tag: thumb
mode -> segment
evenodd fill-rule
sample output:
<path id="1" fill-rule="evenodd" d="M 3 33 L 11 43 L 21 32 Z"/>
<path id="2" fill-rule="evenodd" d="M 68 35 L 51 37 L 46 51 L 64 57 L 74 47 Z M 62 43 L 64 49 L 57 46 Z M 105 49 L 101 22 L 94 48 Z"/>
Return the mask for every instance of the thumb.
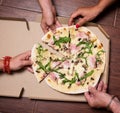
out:
<path id="1" fill-rule="evenodd" d="M 96 91 L 95 87 L 91 87 L 91 86 L 88 88 L 90 93 L 92 94 L 96 94 L 97 90 Z"/>
<path id="2" fill-rule="evenodd" d="M 89 101 L 91 96 L 90 96 L 89 92 L 85 92 L 84 95 L 87 101 Z"/>
<path id="3" fill-rule="evenodd" d="M 27 66 L 32 65 L 32 61 L 30 60 L 24 60 L 23 62 L 22 60 L 22 65 L 25 66 Z"/>
<path id="4" fill-rule="evenodd" d="M 45 23 L 41 23 L 41 25 L 40 25 L 44 33 L 46 33 L 50 30 L 48 30 L 48 27 Z"/>
<path id="5" fill-rule="evenodd" d="M 78 22 L 75 24 L 79 24 L 77 25 L 81 26 L 87 22 L 87 20 L 84 16 L 84 18 L 80 18 Z"/>
<path id="6" fill-rule="evenodd" d="M 56 23 L 56 28 L 61 27 L 62 26 L 60 22 L 57 20 Z"/>
<path id="7" fill-rule="evenodd" d="M 50 30 L 54 33 L 56 29 L 55 23 L 53 26 L 52 24 L 49 28 L 49 30 Z"/>
<path id="8" fill-rule="evenodd" d="M 30 73 L 34 74 L 34 72 L 32 68 L 33 67 L 27 67 L 27 69 Z"/>

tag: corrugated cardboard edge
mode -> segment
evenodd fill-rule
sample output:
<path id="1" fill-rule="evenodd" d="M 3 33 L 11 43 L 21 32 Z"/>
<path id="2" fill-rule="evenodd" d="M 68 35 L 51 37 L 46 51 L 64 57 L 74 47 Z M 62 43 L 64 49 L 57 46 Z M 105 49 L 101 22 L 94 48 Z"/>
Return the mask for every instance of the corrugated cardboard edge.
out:
<path id="1" fill-rule="evenodd" d="M 19 18 L 7 17 L 0 17 L 0 20 L 4 20 L 17 21 L 21 21 L 26 23 L 27 30 L 29 31 L 30 30 L 29 23 L 25 18 Z"/>
<path id="2" fill-rule="evenodd" d="M 1 97 L 14 98 L 21 98 L 23 94 L 24 90 L 24 88 L 21 88 L 19 92 L 18 91 L 16 95 L 5 94 L 7 95 L 0 95 L 0 97 Z"/>
<path id="3" fill-rule="evenodd" d="M 52 101 L 56 102 L 54 101 L 59 102 L 71 102 L 80 103 L 81 102 L 86 103 L 87 102 L 85 98 L 83 96 L 81 100 L 72 100 L 62 99 L 62 100 L 57 98 L 57 97 L 51 100 L 50 98 L 45 98 L 33 97 L 27 97 L 31 100 L 41 100 L 46 101 L 44 100 L 48 101 Z"/>
<path id="4" fill-rule="evenodd" d="M 87 26 L 94 26 L 99 28 L 101 32 L 105 35 L 105 37 L 109 39 L 109 37 L 110 37 L 102 27 L 101 25 L 95 23 L 89 22 L 88 22 L 84 25 Z"/>

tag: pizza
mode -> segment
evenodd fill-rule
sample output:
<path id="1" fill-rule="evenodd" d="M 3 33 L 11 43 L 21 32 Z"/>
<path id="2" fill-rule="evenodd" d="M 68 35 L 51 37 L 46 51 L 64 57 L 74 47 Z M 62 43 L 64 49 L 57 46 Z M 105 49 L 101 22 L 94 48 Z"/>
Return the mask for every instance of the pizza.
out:
<path id="1" fill-rule="evenodd" d="M 77 94 L 82 93 L 88 91 L 88 86 L 95 86 L 98 82 L 101 76 L 104 71 L 105 63 L 105 52 L 103 46 L 103 45 L 98 38 L 92 31 L 85 27 L 81 27 L 77 28 L 74 26 L 71 26 L 67 27 L 62 27 L 57 29 L 54 33 L 50 31 L 46 34 L 43 36 L 42 41 L 44 43 L 54 50 L 64 56 L 60 57 L 54 53 L 53 54 L 50 50 L 46 49 L 39 44 L 35 44 L 32 50 L 32 55 L 31 57 L 33 62 L 33 69 L 36 77 L 38 81 L 42 81 L 45 78 L 46 83 L 52 88 L 60 92 L 70 94 Z"/>

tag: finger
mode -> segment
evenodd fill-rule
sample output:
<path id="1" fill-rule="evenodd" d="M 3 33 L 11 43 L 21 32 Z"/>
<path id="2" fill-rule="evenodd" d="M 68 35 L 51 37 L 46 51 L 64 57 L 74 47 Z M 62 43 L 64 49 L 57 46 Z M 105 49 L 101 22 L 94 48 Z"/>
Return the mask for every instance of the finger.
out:
<path id="1" fill-rule="evenodd" d="M 75 25 L 75 21 L 74 21 L 69 25 L 69 22 L 68 25 L 69 26 L 74 25 Z"/>
<path id="2" fill-rule="evenodd" d="M 46 33 L 50 30 L 48 30 L 49 27 L 47 25 L 43 24 L 41 24 L 41 27 L 44 33 Z"/>
<path id="3" fill-rule="evenodd" d="M 103 90 L 101 91 L 106 92 L 107 90 L 107 86 L 103 81 Z"/>
<path id="4" fill-rule="evenodd" d="M 95 87 L 90 87 L 92 86 L 88 87 L 90 93 L 94 95 L 95 93 L 96 95 L 97 89 L 96 91 Z"/>
<path id="5" fill-rule="evenodd" d="M 69 21 L 68 22 L 69 27 L 70 25 L 74 25 L 75 21 L 74 23 L 74 18 L 70 17 Z"/>
<path id="6" fill-rule="evenodd" d="M 50 30 L 54 32 L 56 28 L 55 23 L 53 26 L 52 24 L 49 28 Z"/>
<path id="7" fill-rule="evenodd" d="M 27 67 L 27 69 L 30 73 L 34 74 L 34 72 L 32 68 L 31 67 Z"/>
<path id="8" fill-rule="evenodd" d="M 16 56 L 18 57 L 19 57 L 19 58 L 24 60 L 25 59 L 29 59 L 29 58 L 31 55 L 31 50 L 29 50 L 25 52 L 20 54 L 21 55 Z"/>
<path id="9" fill-rule="evenodd" d="M 79 21 L 75 24 L 79 24 L 77 25 L 81 26 L 87 22 L 87 20 L 84 16 L 84 18 L 79 18 Z"/>
<path id="10" fill-rule="evenodd" d="M 101 82 L 99 83 L 97 89 L 98 91 L 102 91 L 103 89 L 103 81 L 99 81 Z"/>
<path id="11" fill-rule="evenodd" d="M 26 55 L 26 59 L 29 59 L 31 55 L 31 50 L 30 50 L 25 53 Z"/>
<path id="12" fill-rule="evenodd" d="M 76 11 L 73 13 L 72 14 L 70 17 L 69 22 L 68 20 L 68 25 L 72 25 L 74 23 L 74 19 L 82 14 L 78 11 Z"/>
<path id="13" fill-rule="evenodd" d="M 50 30 L 54 33 L 55 33 L 56 29 L 55 23 L 53 26 L 52 24 L 49 28 L 49 30 Z"/>
<path id="14" fill-rule="evenodd" d="M 90 92 L 86 92 L 84 93 L 85 99 L 89 102 L 91 98 L 91 97 L 89 93 Z"/>
<path id="15" fill-rule="evenodd" d="M 59 27 L 61 27 L 62 26 L 60 22 L 57 20 L 56 23 L 56 28 Z"/>

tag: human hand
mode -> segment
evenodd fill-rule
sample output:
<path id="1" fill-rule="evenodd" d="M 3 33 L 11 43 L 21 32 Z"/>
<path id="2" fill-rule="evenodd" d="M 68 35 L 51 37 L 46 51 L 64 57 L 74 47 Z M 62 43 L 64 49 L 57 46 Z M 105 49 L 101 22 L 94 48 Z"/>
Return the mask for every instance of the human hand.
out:
<path id="1" fill-rule="evenodd" d="M 110 101 L 112 96 L 106 93 L 107 86 L 105 85 L 103 81 L 99 81 L 101 82 L 99 83 L 97 88 L 93 87 L 89 87 L 89 92 L 87 92 L 84 94 L 86 99 L 87 100 L 89 105 L 92 107 L 98 108 L 103 107 L 107 107 L 107 106 Z"/>
<path id="2" fill-rule="evenodd" d="M 48 32 L 50 30 L 54 31 L 56 28 L 61 26 L 61 25 L 57 17 L 56 16 L 56 11 L 54 6 L 52 6 L 51 10 L 47 11 L 49 10 L 43 10 L 42 18 L 41 22 L 41 26 L 43 30 L 44 33 Z"/>
<path id="3" fill-rule="evenodd" d="M 10 60 L 10 70 L 12 71 L 16 71 L 24 67 L 27 67 L 28 70 L 32 72 L 31 68 L 29 67 L 32 65 L 32 61 L 30 60 L 31 52 L 32 51 L 27 51 L 27 52 L 20 54 L 14 57 Z"/>
<path id="4" fill-rule="evenodd" d="M 74 25 L 75 23 L 78 24 L 80 26 L 87 22 L 87 21 L 91 21 L 92 20 L 101 12 L 100 8 L 97 7 L 97 5 L 95 6 L 89 7 L 85 7 L 79 8 L 75 11 L 74 11 L 70 17 L 69 22 L 68 20 L 68 25 Z M 77 20 L 77 23 L 76 22 Z"/>

